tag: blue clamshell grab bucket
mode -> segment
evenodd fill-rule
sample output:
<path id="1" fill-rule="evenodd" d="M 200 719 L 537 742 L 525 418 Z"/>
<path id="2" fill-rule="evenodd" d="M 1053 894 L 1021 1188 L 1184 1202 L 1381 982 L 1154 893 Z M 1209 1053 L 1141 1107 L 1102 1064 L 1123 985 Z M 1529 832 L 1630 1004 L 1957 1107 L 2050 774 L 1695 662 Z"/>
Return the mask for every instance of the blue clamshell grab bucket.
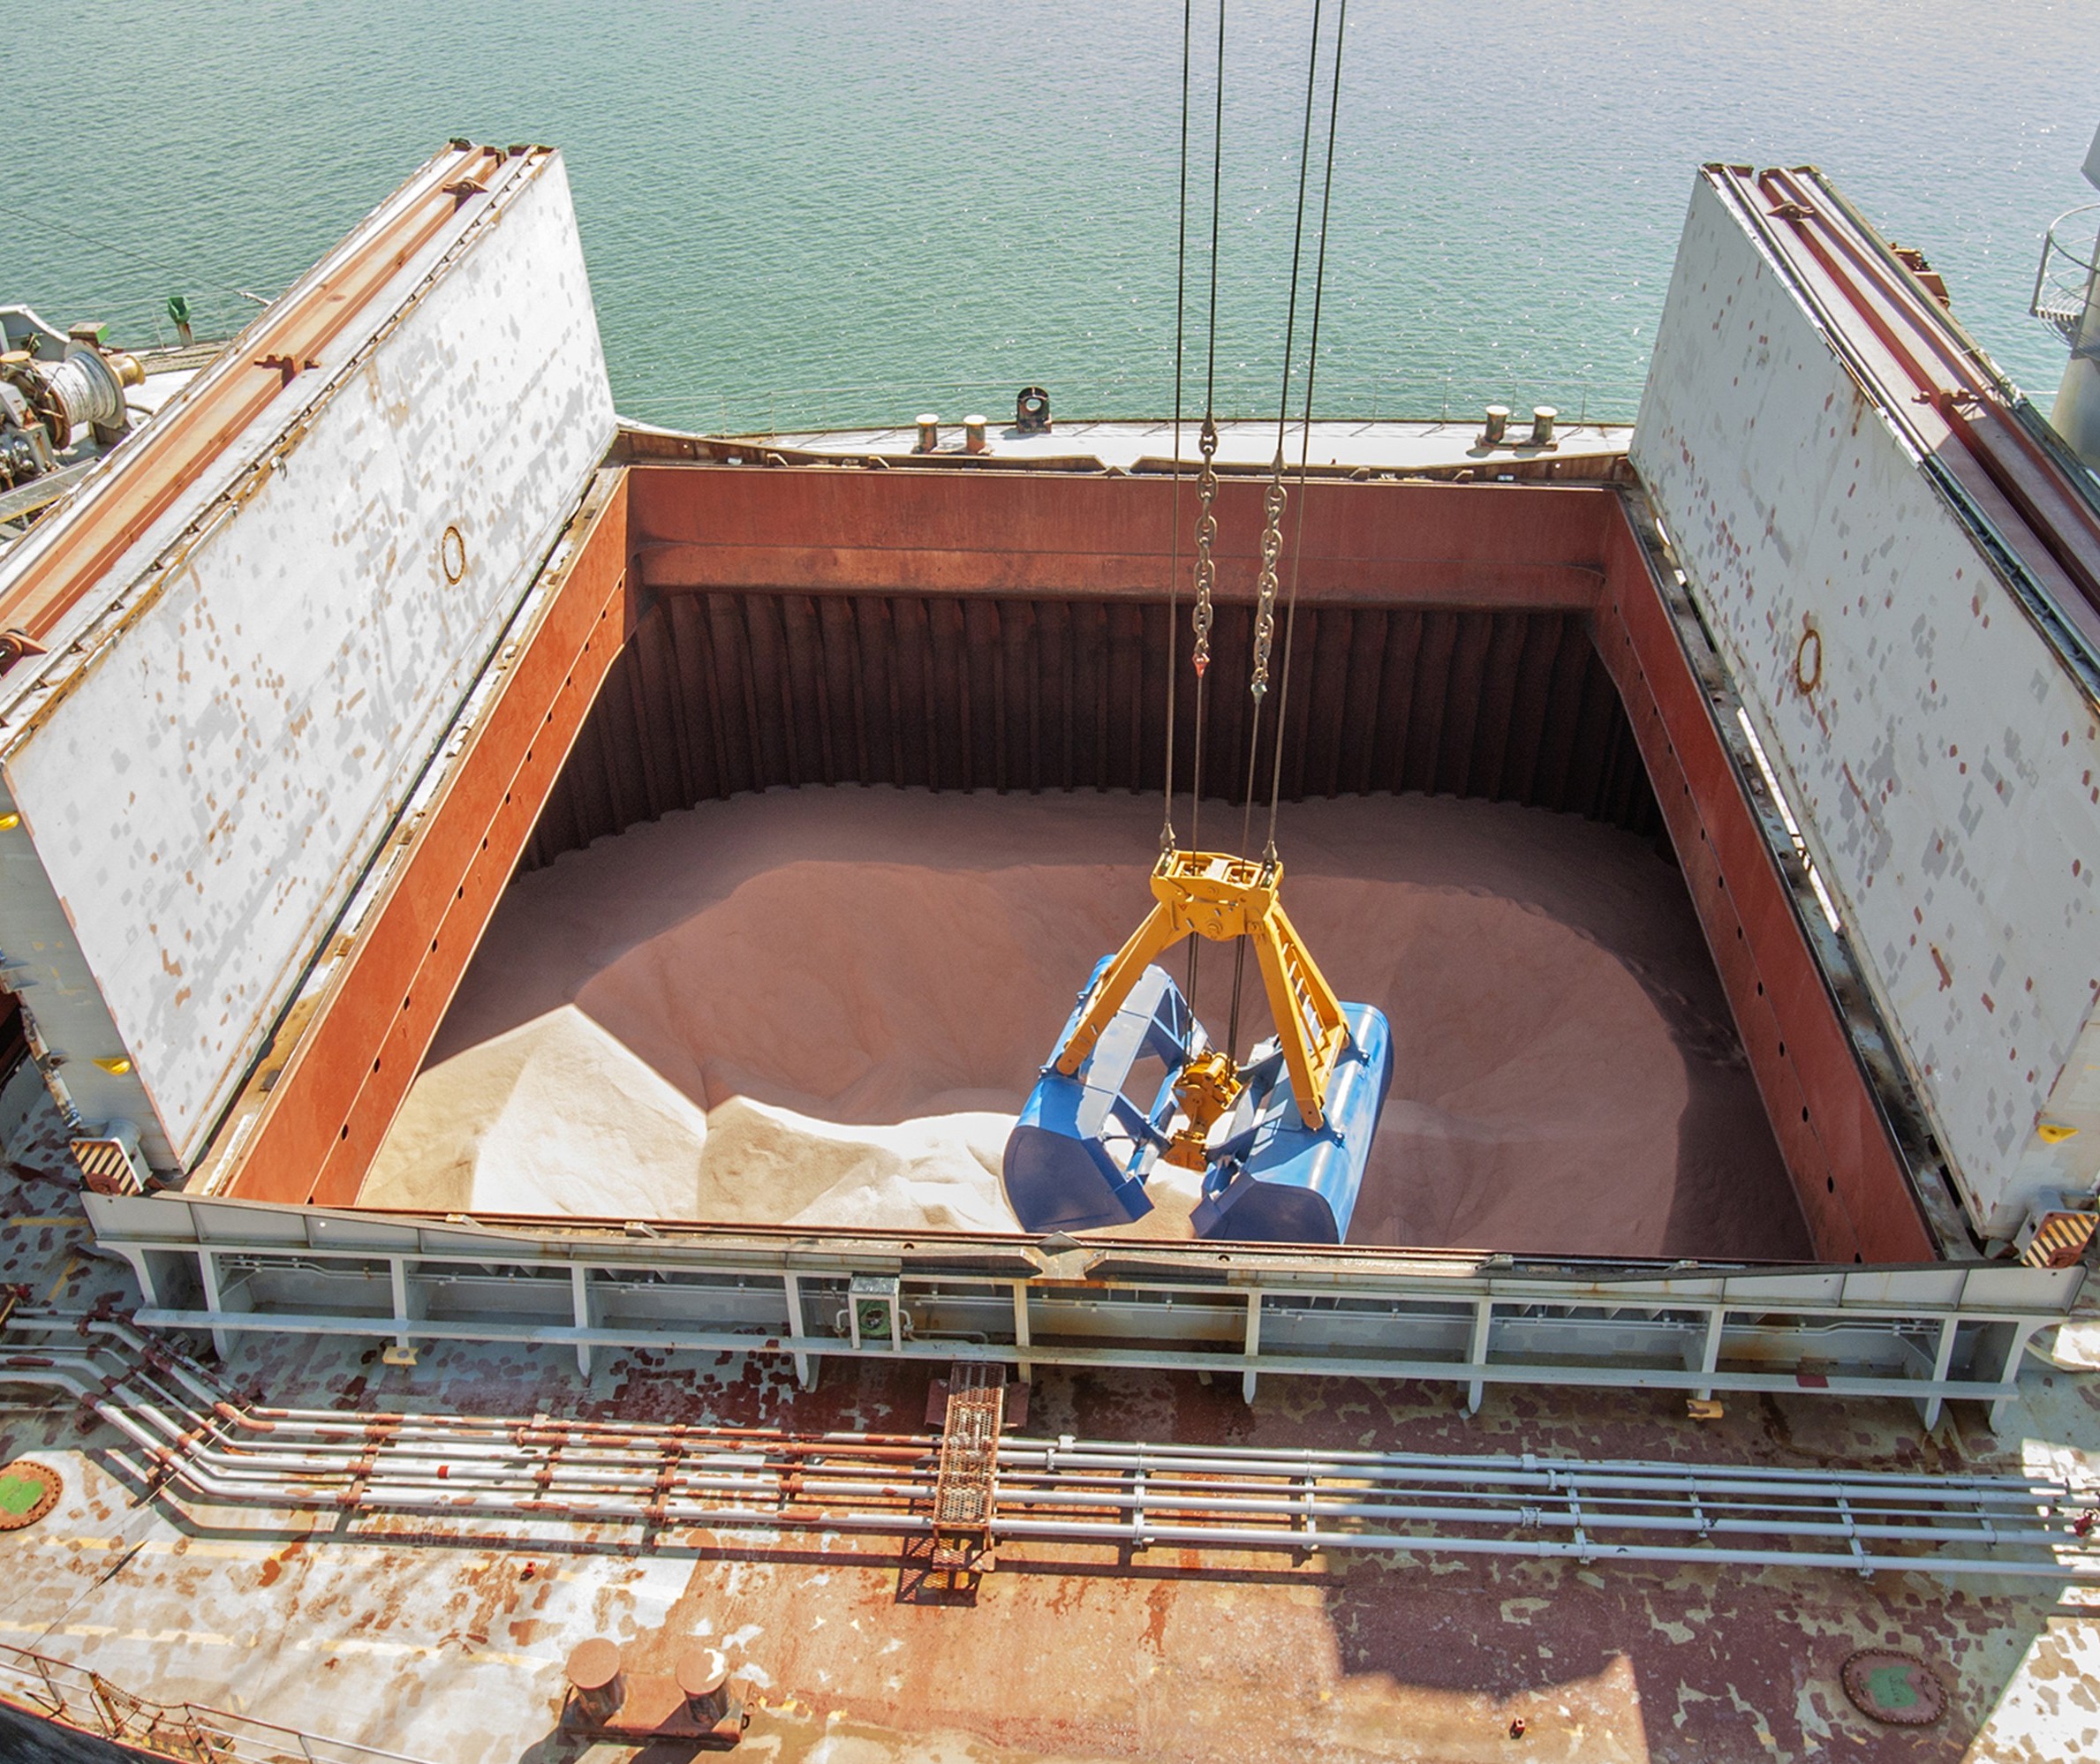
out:
<path id="1" fill-rule="evenodd" d="M 1172 979 L 1157 965 L 1144 967 L 1074 1074 L 1060 1072 L 1057 1061 L 1076 1031 L 1112 956 L 1096 966 L 1006 1144 L 1002 1173 L 1006 1196 L 1023 1228 L 1031 1233 L 1077 1232 L 1132 1223 L 1152 1210 L 1145 1183 L 1176 1127 L 1175 1078 L 1190 1060 L 1211 1051 L 1208 1037 Z M 1322 1124 L 1307 1126 L 1280 1042 L 1264 1042 L 1237 1070 L 1242 1088 L 1228 1116 L 1212 1126 L 1205 1142 L 1203 1197 L 1191 1219 L 1200 1238 L 1248 1241 L 1339 1243 L 1346 1238 L 1392 1074 L 1391 1037 L 1386 1017 L 1373 1006 L 1343 1003 L 1340 1008 L 1346 1036 L 1326 1081 Z M 1148 1055 L 1162 1061 L 1166 1073 L 1152 1097 L 1135 1101 L 1126 1093 L 1134 1067 Z"/>

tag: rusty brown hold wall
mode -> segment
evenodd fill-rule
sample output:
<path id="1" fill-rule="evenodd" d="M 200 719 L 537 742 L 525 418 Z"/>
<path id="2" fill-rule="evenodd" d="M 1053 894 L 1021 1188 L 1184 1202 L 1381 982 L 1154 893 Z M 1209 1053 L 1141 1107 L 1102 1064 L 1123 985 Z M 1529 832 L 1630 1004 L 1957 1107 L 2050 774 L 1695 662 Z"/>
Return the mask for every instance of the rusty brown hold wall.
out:
<path id="1" fill-rule="evenodd" d="M 1195 486 L 1169 479 L 661 466 L 631 471 L 631 634 L 525 852 L 525 866 L 677 808 L 753 788 L 852 781 L 953 789 L 1159 789 L 1164 777 L 1167 656 L 1177 652 L 1176 787 L 1194 783 L 1197 723 L 1186 599 L 1170 621 L 1167 586 L 1190 577 Z M 1255 772 L 1265 796 L 1280 701 L 1286 704 L 1285 796 L 1405 789 L 1527 803 L 1654 833 L 1661 821 L 1617 692 L 1589 634 L 1615 504 L 1606 490 L 1314 482 L 1287 512 L 1285 566 L 1299 554 L 1300 603 L 1288 697 L 1272 691 Z M 1219 495 L 1219 607 L 1205 712 L 1205 795 L 1238 803 L 1247 787 L 1252 595 L 1263 523 L 1260 485 L 1228 481 Z"/>
<path id="2" fill-rule="evenodd" d="M 1165 677 L 1170 643 L 1183 654 L 1176 716 L 1176 788 L 1189 789 L 1195 770 L 1196 709 L 1184 629 L 1171 631 L 1164 602 L 743 592 L 665 594 L 638 622 L 540 819 L 525 867 L 665 812 L 745 790 L 848 782 L 986 790 L 1159 789 L 1164 774 Z M 1632 732 L 1582 616 L 1571 614 L 1330 607 L 1299 610 L 1281 788 L 1286 798 L 1401 790 L 1511 801 L 1578 813 L 1648 835 L 1661 825 Z M 1205 795 L 1240 802 L 1246 787 L 1251 608 L 1220 607 L 1205 709 Z M 1280 693 L 1270 693 L 1257 765 L 1259 795 L 1267 795 Z"/>

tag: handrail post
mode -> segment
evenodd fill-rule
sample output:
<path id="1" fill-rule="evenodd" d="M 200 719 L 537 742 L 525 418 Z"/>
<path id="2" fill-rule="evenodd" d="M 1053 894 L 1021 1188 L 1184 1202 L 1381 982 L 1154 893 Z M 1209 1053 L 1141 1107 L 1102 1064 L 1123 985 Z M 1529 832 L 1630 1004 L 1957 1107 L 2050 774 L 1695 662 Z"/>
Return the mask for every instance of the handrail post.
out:
<path id="1" fill-rule="evenodd" d="M 54 1713 L 61 1716 L 64 1715 L 67 1707 L 63 1694 L 58 1691 L 50 1673 L 49 1663 L 42 1655 L 31 1654 L 27 1656 L 34 1662 L 40 1677 L 53 1704 Z"/>

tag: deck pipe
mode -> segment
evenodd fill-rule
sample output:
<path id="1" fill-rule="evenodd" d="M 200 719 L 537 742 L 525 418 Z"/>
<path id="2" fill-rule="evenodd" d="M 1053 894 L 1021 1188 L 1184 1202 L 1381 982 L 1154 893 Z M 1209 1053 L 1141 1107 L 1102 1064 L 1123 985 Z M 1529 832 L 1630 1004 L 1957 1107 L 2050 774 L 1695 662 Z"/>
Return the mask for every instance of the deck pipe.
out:
<path id="1" fill-rule="evenodd" d="M 1866 1553 L 1859 1540 L 1888 1538 L 1908 1543 L 2070 1548 L 2065 1530 L 1984 1506 L 2075 1505 L 2074 1491 L 2041 1478 L 1934 1478 L 1889 1473 L 1739 1472 L 1713 1476 L 1637 1461 L 1572 1466 L 1512 1458 L 1454 1459 L 1406 1453 L 1235 1451 L 1230 1448 L 1106 1446 L 1012 1440 L 999 1490 L 1008 1504 L 1129 1513 L 1118 1520 L 1001 1514 L 994 1528 L 1007 1535 L 1282 1548 L 1420 1549 L 1664 1561 L 1748 1561 L 1823 1565 L 2077 1575 L 2084 1555 L 2038 1563 Z M 111 1400 L 139 1375 L 132 1367 L 94 1382 L 95 1349 L 60 1346 L 42 1363 L 18 1359 L 0 1377 L 69 1390 L 184 1483 L 214 1499 L 342 1506 L 344 1491 L 286 1481 L 293 1469 L 353 1486 L 355 1504 L 430 1511 L 787 1527 L 810 1523 L 893 1533 L 925 1531 L 926 1517 L 895 1509 L 927 1500 L 925 1480 L 869 1481 L 847 1463 L 782 1470 L 732 1452 L 693 1452 L 691 1460 L 740 1474 L 701 1476 L 675 1470 L 673 1489 L 774 1494 L 767 1508 L 706 1506 L 661 1489 L 663 1447 L 715 1437 L 663 1425 L 592 1424 L 608 1444 L 639 1435 L 649 1441 L 648 1474 L 600 1471 L 597 1483 L 523 1498 L 503 1489 L 502 1474 L 532 1466 L 513 1444 L 519 1431 L 561 1435 L 563 1428 L 472 1417 L 403 1417 L 398 1427 L 326 1411 L 275 1411 L 294 1431 L 341 1436 L 336 1446 L 276 1443 L 273 1421 L 258 1447 L 208 1448 L 240 1413 L 170 1355 L 155 1354 L 156 1367 L 209 1404 L 209 1414 L 170 1415 L 132 1390 L 129 1411 Z M 1257 1476 L 1366 1475 L 1463 1483 L 1477 1501 L 1484 1471 L 1515 1489 L 1504 1505 L 1457 1506 L 1417 1489 L 1402 1499 L 1339 1499 L 1332 1493 L 1226 1495 Z M 1622 1530 L 1843 1536 L 1854 1546 L 1844 1554 L 1609 1542 L 1585 1534 L 1585 1521 Z M 1320 1529 L 1312 1521 L 1348 1518 L 1574 1530 L 1575 1537 L 1499 1540 Z M 839 1499 L 881 1503 L 882 1511 L 817 1510 L 784 1504 L 812 1470 Z M 1975 1504 L 1960 1526 L 1880 1523 L 1922 1513 L 1920 1505 L 1882 1506 L 1906 1496 L 1944 1511 L 1950 1498 Z M 476 1474 L 449 1478 L 466 1431 L 484 1436 Z M 1702 1511 L 1685 1515 L 1623 1511 L 1667 1496 L 1697 1502 Z M 1031 1458 L 1053 1476 L 1061 1459 L 1077 1484 L 1039 1488 L 1024 1466 Z M 1201 1516 L 1273 1513 L 1288 1527 L 1222 1526 Z M 1796 1504 L 1806 1496 L 1842 1504 L 1838 1521 L 1813 1519 Z M 398 1433 L 410 1428 L 453 1456 L 402 1447 Z M 372 1456 L 381 1444 L 412 1465 L 381 1469 Z M 843 1458 L 866 1446 L 862 1436 L 828 1438 Z M 638 1506 L 619 1491 L 646 1487 L 659 1497 Z M 910 1439 L 922 1466 L 931 1459 L 932 1441 Z M 820 1444 L 767 1435 L 766 1446 Z M 1522 1497 L 1541 1491 L 1557 1505 L 1535 1507 Z"/>

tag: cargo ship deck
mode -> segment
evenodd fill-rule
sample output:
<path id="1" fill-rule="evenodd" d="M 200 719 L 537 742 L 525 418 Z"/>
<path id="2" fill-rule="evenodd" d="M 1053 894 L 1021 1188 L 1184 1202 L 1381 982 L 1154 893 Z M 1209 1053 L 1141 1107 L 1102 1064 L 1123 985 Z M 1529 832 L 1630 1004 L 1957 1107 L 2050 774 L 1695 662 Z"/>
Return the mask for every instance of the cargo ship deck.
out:
<path id="1" fill-rule="evenodd" d="M 2071 1578 L 1835 1570 L 1782 1559 L 1813 1546 L 1775 1529 L 1732 1541 L 1773 1557 L 1762 1563 L 1628 1561 L 1596 1489 L 1590 1557 L 1475 1556 L 1433 1542 L 1380 1549 L 1005 1537 L 972 1585 L 950 1592 L 918 1533 L 859 1529 L 851 1498 L 825 1500 L 820 1474 L 791 1495 L 777 1486 L 798 1444 L 853 1466 L 885 1436 L 884 1478 L 920 1475 L 939 1453 L 930 1374 L 882 1361 L 837 1361 L 812 1391 L 765 1357 L 637 1350 L 605 1356 L 585 1382 L 561 1350 L 459 1343 L 395 1367 L 359 1340 L 250 1337 L 223 1365 L 181 1364 L 233 1409 L 306 1410 L 342 1431 L 331 1466 L 313 1461 L 311 1439 L 252 1433 L 212 1487 L 193 1452 L 158 1464 L 132 1436 L 69 1399 L 69 1383 L 152 1436 L 149 1409 L 181 1433 L 206 1404 L 120 1322 L 140 1296 L 67 1205 L 64 1138 L 49 1119 L 18 1142 L 4 1277 L 31 1292 L 0 1339 L 0 1455 L 51 1465 L 65 1482 L 60 1506 L 0 1542 L 11 1593 L 0 1607 L 0 1699 L 108 1731 L 85 1669 L 247 1746 L 233 1754 L 374 1764 L 380 1760 L 684 1760 L 691 1747 L 595 1745 L 562 1728 L 570 1654 L 592 1637 L 616 1638 L 630 1671 L 665 1674 L 696 1640 L 721 1649 L 752 1717 L 741 1750 L 763 1758 L 1060 1764 L 1112 1758 L 1628 1760 L 1631 1763 L 1820 1756 L 1992 1760 L 2074 1756 L 2096 1733 L 2085 1688 L 2099 1666 L 2088 1583 Z M 1957 1416 L 1922 1436 L 1911 1405 L 1771 1393 L 1693 1422 L 1676 1394 L 1498 1391 L 1467 1417 L 1435 1386 L 1312 1377 L 1267 1383 L 1251 1406 L 1225 1377 L 1041 1368 L 1014 1436 L 1099 1449 L 1117 1441 L 1303 1457 L 1375 1448 L 1455 1463 L 1485 1454 L 1566 1466 L 1656 1459 L 1711 1476 L 1711 1511 L 1764 1471 L 1838 1489 L 1877 1477 L 2090 1476 L 2100 1321 L 2081 1320 L 2030 1362 L 1995 1434 Z M 771 1464 L 758 1514 L 730 1523 L 653 1511 L 658 1469 L 737 1451 Z M 1920 1659 L 1946 1689 L 1945 1714 L 1924 1728 L 1870 1722 L 1842 1688 L 1846 1662 L 1873 1647 Z M 590 1481 L 586 1446 L 617 1454 L 633 1480 L 589 1523 L 547 1511 Z M 44 1742 L 0 1707 L 14 1756 L 99 1759 Z M 535 1474 L 556 1433 L 579 1460 L 550 1485 Z M 425 1416 L 438 1442 L 409 1463 L 403 1414 Z"/>
<path id="2" fill-rule="evenodd" d="M 1322 423 L 1283 486 L 1269 425 L 1226 425 L 1216 495 L 1215 692 L 1163 696 L 1182 653 L 1194 462 L 1160 423 L 1080 423 L 1017 399 L 1014 423 L 711 437 L 618 420 L 558 154 L 452 143 L 0 553 L 0 969 L 24 1042 L 6 1213 L 0 1553 L 20 1562 L 0 1632 L 0 1722 L 68 1760 L 99 1735 L 166 1756 L 434 1760 L 691 1756 L 709 1727 L 778 1758 L 2051 1758 L 2095 1745 L 2093 1180 L 2100 1030 L 2090 895 L 2100 850 L 2100 498 L 1903 258 L 1812 170 L 1702 170 L 1638 423 Z M 1322 961 L 1383 1000 L 1407 1055 L 1354 1228 L 1332 1243 L 772 1209 L 830 1140 L 1013 1104 L 1105 941 L 1136 916 L 1154 813 L 1235 824 L 1265 774 Z M 821 1133 L 734 1172 L 752 1207 L 677 1206 L 631 1179 L 646 1109 L 714 1136 L 732 1107 L 803 1108 Z M 507 1080 L 531 1111 L 396 1185 L 401 1135 L 441 1137 L 456 1063 L 571 1007 L 601 1039 Z M 1297 690 L 1266 724 L 1250 705 L 1280 531 L 1269 489 L 1288 492 Z M 1618 1074 L 1560 1115 L 1515 1025 Z M 929 905 L 988 867 L 1037 874 L 948 924 Z M 909 1085 L 879 1099 L 885 1014 L 908 1019 Z M 1545 833 L 1482 861 L 1484 826 Z M 1583 976 L 1549 998 L 1549 945 Z"/>

